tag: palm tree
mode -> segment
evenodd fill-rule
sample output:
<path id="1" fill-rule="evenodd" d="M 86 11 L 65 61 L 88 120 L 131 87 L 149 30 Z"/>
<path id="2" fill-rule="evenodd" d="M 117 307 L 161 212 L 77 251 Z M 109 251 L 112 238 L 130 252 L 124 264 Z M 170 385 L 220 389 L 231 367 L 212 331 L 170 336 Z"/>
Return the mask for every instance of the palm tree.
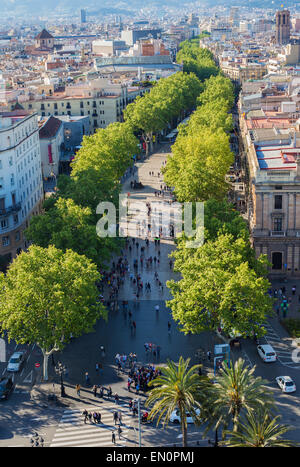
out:
<path id="1" fill-rule="evenodd" d="M 190 357 L 186 360 L 181 356 L 178 364 L 168 359 L 166 367 L 160 367 L 161 375 L 150 382 L 149 385 L 154 387 L 150 392 L 145 406 L 152 406 L 150 413 L 150 418 L 155 418 L 158 414 L 157 426 L 162 419 L 164 427 L 168 423 L 171 415 L 175 409 L 179 409 L 183 441 L 183 447 L 187 447 L 187 412 L 191 415 L 197 425 L 201 422 L 195 410 L 201 407 L 195 397 L 199 391 L 202 383 L 198 371 L 200 365 L 194 365 L 189 370 Z"/>
<path id="2" fill-rule="evenodd" d="M 221 372 L 216 378 L 215 384 L 212 384 L 209 390 L 214 413 L 212 419 L 217 421 L 215 425 L 217 429 L 222 424 L 226 429 L 230 423 L 233 422 L 233 431 L 236 431 L 239 418 L 242 410 L 250 411 L 265 408 L 271 410 L 274 408 L 274 403 L 273 394 L 265 387 L 266 381 L 259 377 L 254 376 L 255 367 L 250 369 L 245 365 L 245 361 L 241 358 L 233 365 L 229 368 L 223 364 Z"/>
<path id="3" fill-rule="evenodd" d="M 286 425 L 281 425 L 276 422 L 280 416 L 277 416 L 271 419 L 269 413 L 265 410 L 258 413 L 250 412 L 246 413 L 246 423 L 238 422 L 238 427 L 236 431 L 226 431 L 226 434 L 229 435 L 229 439 L 222 444 L 231 447 L 289 447 L 298 445 L 295 442 L 281 438 L 290 428 Z"/>

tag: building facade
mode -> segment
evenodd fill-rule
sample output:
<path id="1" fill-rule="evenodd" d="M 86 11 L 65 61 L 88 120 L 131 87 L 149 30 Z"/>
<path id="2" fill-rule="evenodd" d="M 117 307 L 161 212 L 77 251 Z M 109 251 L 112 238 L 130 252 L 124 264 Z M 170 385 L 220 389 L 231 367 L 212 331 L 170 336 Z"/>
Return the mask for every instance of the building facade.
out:
<path id="1" fill-rule="evenodd" d="M 37 113 L 30 114 L 19 110 L 12 112 L 0 113 L 0 255 L 10 260 L 20 253 L 26 246 L 23 230 L 28 227 L 29 219 L 40 212 L 44 196 L 42 180 L 40 148 Z"/>
<path id="2" fill-rule="evenodd" d="M 300 134 L 298 125 L 298 129 L 289 128 L 284 130 L 273 127 L 268 129 L 252 129 L 245 134 L 250 180 L 249 221 L 252 241 L 257 255 L 266 254 L 270 265 L 270 274 L 275 275 L 289 274 L 300 275 Z"/>

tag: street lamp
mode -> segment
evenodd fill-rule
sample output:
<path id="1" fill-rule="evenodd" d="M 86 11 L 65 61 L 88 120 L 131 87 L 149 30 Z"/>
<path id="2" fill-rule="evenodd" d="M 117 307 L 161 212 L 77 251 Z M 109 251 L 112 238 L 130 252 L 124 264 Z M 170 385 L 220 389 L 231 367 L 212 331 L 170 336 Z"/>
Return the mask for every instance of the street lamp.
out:
<path id="1" fill-rule="evenodd" d="M 59 361 L 56 366 L 55 368 L 55 372 L 59 375 L 60 375 L 61 381 L 61 397 L 67 396 L 66 395 L 65 390 L 63 382 L 63 374 L 65 373 L 66 369 L 65 365 L 64 365 Z"/>

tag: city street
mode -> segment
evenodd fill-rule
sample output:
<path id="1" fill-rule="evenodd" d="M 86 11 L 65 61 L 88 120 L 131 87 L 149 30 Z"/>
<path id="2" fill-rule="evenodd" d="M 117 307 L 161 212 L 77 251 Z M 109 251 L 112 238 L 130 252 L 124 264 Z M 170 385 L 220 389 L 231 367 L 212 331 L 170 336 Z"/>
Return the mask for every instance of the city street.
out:
<path id="1" fill-rule="evenodd" d="M 142 391 L 138 395 L 133 387 L 130 393 L 127 388 L 127 372 L 117 372 L 115 354 L 137 354 L 137 365 L 152 365 L 165 364 L 169 358 L 177 362 L 181 355 L 185 358 L 190 357 L 193 364 L 199 362 L 195 354 L 200 349 L 213 352 L 214 345 L 221 342 L 217 335 L 206 333 L 199 335 L 185 335 L 180 332 L 164 302 L 170 298 L 165 281 L 176 277 L 169 264 L 169 253 L 175 248 L 171 238 L 162 239 L 158 247 L 151 236 L 148 248 L 145 243 L 146 234 L 141 220 L 138 247 L 130 239 L 128 247 L 123 250 L 123 258 L 127 258 L 130 268 L 119 291 L 117 306 L 109 313 L 108 322 L 98 321 L 94 332 L 73 340 L 61 353 L 54 356 L 55 363 L 60 360 L 68 369 L 64 377 L 66 397 L 60 399 L 60 385 L 51 360 L 49 360 L 50 382 L 33 385 L 41 378 L 41 368 L 36 368 L 34 364 L 42 362 L 42 354 L 36 346 L 29 346 L 27 362 L 20 374 L 15 376 L 16 389 L 8 400 L 1 402 L 0 425 L 0 446 L 28 446 L 32 434 L 36 431 L 45 439 L 45 446 L 112 446 L 111 432 L 115 430 L 112 414 L 116 410 L 122 410 L 124 425 L 121 440 L 116 434 L 116 447 L 138 446 L 137 417 L 133 417 L 128 406 L 128 400 L 140 398 L 142 407 L 146 396 Z M 265 342 L 271 343 L 279 354 L 279 362 L 266 364 L 259 359 L 254 341 L 246 340 L 241 350 L 232 350 L 233 360 L 241 356 L 250 366 L 257 365 L 256 374 L 266 378 L 274 392 L 278 407 L 283 416 L 282 422 L 293 426 L 297 429 L 287 434 L 290 439 L 299 439 L 300 431 L 299 415 L 300 363 L 291 365 L 292 344 L 276 318 L 272 318 Z M 167 192 L 164 197 L 154 196 L 163 184 L 162 176 L 158 174 L 166 157 L 167 146 L 162 146 L 159 152 L 152 155 L 144 162 L 137 163 L 138 171 L 124 183 L 123 192 L 129 194 L 130 203 L 160 203 L 167 211 L 171 194 Z M 165 429 L 150 425 L 142 426 L 142 446 L 166 446 L 181 445 L 180 427 L 173 425 Z M 135 259 L 138 259 L 138 271 L 144 283 L 151 282 L 151 293 L 144 290 L 138 298 L 130 277 Z M 297 384 L 297 393 L 288 395 L 282 394 L 275 382 L 275 376 L 290 375 Z M 92 389 L 94 384 L 101 385 L 105 388 L 111 386 L 113 394 L 118 393 L 120 404 L 115 404 L 113 398 L 94 396 Z M 191 426 L 188 431 L 191 445 L 208 445 L 207 440 L 202 440 L 202 429 Z M 89 411 L 101 411 L 102 424 L 84 423 L 82 412 L 85 408 Z M 42 390 L 44 395 L 55 393 L 60 401 L 60 406 L 43 399 L 34 400 L 32 387 Z M 142 245 L 145 249 L 145 258 L 156 256 L 160 261 L 147 266 L 139 261 Z M 145 343 L 160 347 L 160 355 L 145 351 Z M 134 179 L 142 183 L 144 188 L 137 190 L 131 189 L 130 182 Z M 203 363 L 205 372 L 212 372 L 212 363 L 206 359 Z M 16 347 L 12 342 L 7 350 L 10 356 Z M 122 300 L 128 300 L 128 310 L 124 312 Z M 163 286 L 163 291 L 154 276 L 156 271 Z M 76 383 L 81 385 L 80 397 L 75 391 Z M 4 375 L 6 364 L 1 362 L 0 372 Z M 85 376 L 87 371 L 91 382 L 86 385 Z M 109 297 L 109 290 L 105 290 L 105 299 Z M 105 347 L 105 356 L 101 350 L 101 346 Z M 154 308 L 159 304 L 159 312 Z M 131 325 L 134 320 L 136 328 Z"/>

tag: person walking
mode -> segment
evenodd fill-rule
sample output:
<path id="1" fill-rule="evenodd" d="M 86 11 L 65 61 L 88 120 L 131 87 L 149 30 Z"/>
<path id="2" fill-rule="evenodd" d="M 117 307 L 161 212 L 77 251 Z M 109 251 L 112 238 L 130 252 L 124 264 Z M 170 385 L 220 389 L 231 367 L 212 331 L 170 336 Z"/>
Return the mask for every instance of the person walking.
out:
<path id="1" fill-rule="evenodd" d="M 211 353 L 208 349 L 207 353 L 207 357 L 209 362 L 211 359 Z"/>
<path id="2" fill-rule="evenodd" d="M 119 439 L 120 441 L 121 437 L 122 430 L 120 426 L 119 425 L 117 430 Z"/>
<path id="3" fill-rule="evenodd" d="M 115 397 L 115 403 L 118 404 L 119 402 L 119 397 L 117 393 L 116 392 L 114 399 Z"/>
<path id="4" fill-rule="evenodd" d="M 80 393 L 81 387 L 78 383 L 76 386 L 76 390 L 77 396 L 81 397 L 80 396 Z"/>
<path id="5" fill-rule="evenodd" d="M 112 435 L 112 443 L 115 444 L 116 442 L 115 436 L 115 432 L 113 430 Z"/>
<path id="6" fill-rule="evenodd" d="M 117 424 L 118 420 L 118 414 L 116 410 L 113 414 L 113 419 L 115 426 Z"/>
<path id="7" fill-rule="evenodd" d="M 84 417 L 84 422 L 86 425 L 86 422 L 88 418 L 88 413 L 86 409 L 85 409 L 82 414 Z"/>
<path id="8" fill-rule="evenodd" d="M 97 414 L 97 423 L 101 423 L 101 414 L 99 411 Z"/>
<path id="9" fill-rule="evenodd" d="M 85 375 L 85 379 L 86 385 L 90 385 L 90 380 L 88 372 L 86 372 Z"/>
<path id="10" fill-rule="evenodd" d="M 123 425 L 122 420 L 122 415 L 121 411 L 118 411 L 118 418 L 120 425 Z"/>
<path id="11" fill-rule="evenodd" d="M 93 391 L 94 397 L 97 397 L 97 385 L 94 385 L 93 387 Z"/>
<path id="12" fill-rule="evenodd" d="M 168 320 L 168 334 L 172 333 L 171 332 L 171 324 Z"/>

